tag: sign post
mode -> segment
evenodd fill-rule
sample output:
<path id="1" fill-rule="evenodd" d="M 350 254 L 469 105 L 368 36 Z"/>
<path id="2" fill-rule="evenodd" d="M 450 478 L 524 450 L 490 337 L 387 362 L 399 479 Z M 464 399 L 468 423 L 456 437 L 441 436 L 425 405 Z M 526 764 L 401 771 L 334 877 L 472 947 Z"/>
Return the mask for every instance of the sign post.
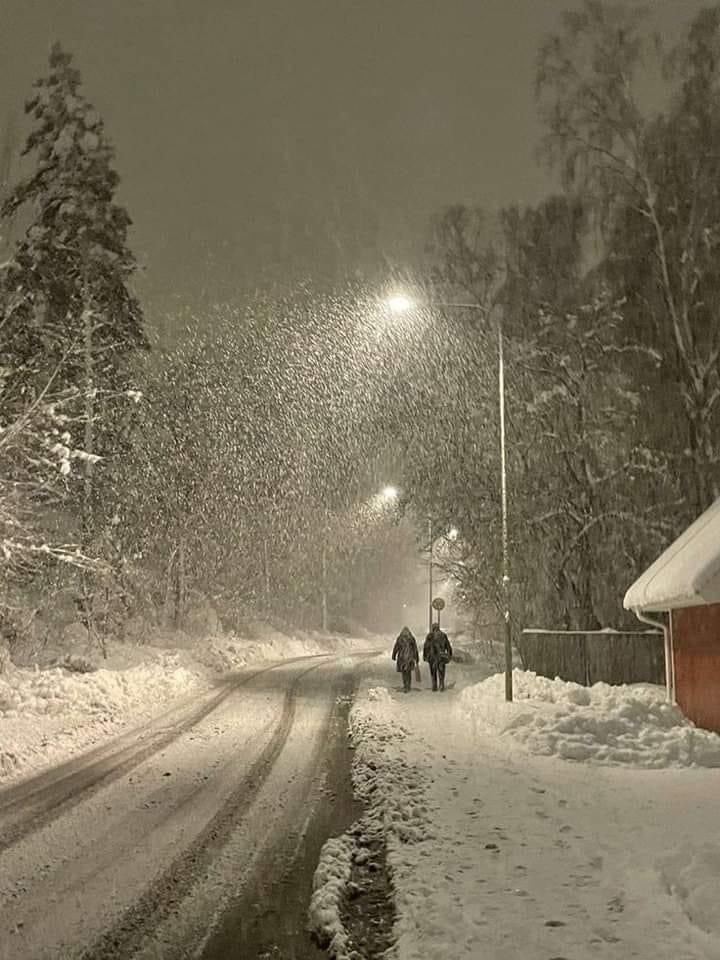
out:
<path id="1" fill-rule="evenodd" d="M 431 606 L 437 613 L 437 619 L 438 627 L 440 624 L 440 612 L 444 609 L 445 605 L 444 599 L 440 597 L 437 597 L 432 600 Z"/>

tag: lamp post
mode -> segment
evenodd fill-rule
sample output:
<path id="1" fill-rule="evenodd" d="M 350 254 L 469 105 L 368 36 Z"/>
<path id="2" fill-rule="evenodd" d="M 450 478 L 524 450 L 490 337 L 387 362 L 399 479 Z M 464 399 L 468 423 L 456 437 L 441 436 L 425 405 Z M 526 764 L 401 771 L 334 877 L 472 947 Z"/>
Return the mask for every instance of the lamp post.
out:
<path id="1" fill-rule="evenodd" d="M 498 393 L 499 415 L 501 488 L 502 583 L 501 591 L 504 623 L 505 684 L 505 697 L 508 702 L 513 700 L 512 655 L 512 640 L 510 614 L 510 573 L 508 529 L 507 480 L 505 417 L 504 337 L 501 312 L 496 310 L 496 323 L 498 370 Z M 401 314 L 413 309 L 414 303 L 410 298 L 401 294 L 397 294 L 387 299 L 387 305 L 393 314 Z M 487 316 L 491 311 L 481 304 L 469 302 L 433 302 L 428 305 L 443 308 L 451 308 L 476 310 Z M 431 538 L 429 571 L 430 603 L 432 600 L 432 540 Z M 430 520 L 429 534 L 432 539 L 432 524 Z M 432 605 L 430 611 L 430 620 L 432 624 Z"/>
<path id="2" fill-rule="evenodd" d="M 430 515 L 428 518 L 429 557 L 428 564 L 428 620 L 428 630 L 431 631 L 433 622 L 433 560 L 434 562 L 433 549 L 434 545 L 433 540 L 433 527 L 432 518 Z"/>
<path id="3" fill-rule="evenodd" d="M 327 633 L 328 621 L 327 612 L 328 614 L 327 595 L 327 542 L 326 544 L 327 531 L 324 531 L 321 553 L 321 629 L 322 633 Z"/>

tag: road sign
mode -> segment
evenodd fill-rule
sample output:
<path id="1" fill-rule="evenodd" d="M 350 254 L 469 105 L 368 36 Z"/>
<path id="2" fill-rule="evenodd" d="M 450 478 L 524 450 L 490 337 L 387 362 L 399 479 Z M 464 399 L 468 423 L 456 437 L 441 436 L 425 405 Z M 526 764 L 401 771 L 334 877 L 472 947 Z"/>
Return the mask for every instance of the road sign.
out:
<path id="1" fill-rule="evenodd" d="M 432 600 L 432 606 L 435 610 L 441 611 L 445 608 L 445 603 L 444 599 L 440 597 L 437 597 Z"/>

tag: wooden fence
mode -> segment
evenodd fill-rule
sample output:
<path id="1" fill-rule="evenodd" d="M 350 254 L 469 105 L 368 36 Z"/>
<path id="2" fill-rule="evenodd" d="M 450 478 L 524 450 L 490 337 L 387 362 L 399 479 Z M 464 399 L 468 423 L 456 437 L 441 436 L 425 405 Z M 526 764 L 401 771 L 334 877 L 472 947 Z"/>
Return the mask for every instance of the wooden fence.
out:
<path id="1" fill-rule="evenodd" d="M 600 681 L 615 685 L 644 682 L 663 685 L 665 677 L 663 634 L 656 631 L 629 632 L 524 630 L 518 646 L 524 668 L 551 679 L 556 677 L 587 686 Z"/>

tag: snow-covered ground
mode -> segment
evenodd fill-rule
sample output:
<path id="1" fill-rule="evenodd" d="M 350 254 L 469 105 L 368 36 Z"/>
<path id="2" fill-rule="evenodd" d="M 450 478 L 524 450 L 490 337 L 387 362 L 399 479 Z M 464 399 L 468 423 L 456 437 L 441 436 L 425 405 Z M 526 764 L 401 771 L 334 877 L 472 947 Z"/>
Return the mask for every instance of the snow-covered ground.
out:
<path id="1" fill-rule="evenodd" d="M 516 703 L 505 705 L 502 677 L 483 679 L 480 670 L 450 665 L 449 675 L 458 685 L 443 694 L 424 689 L 403 696 L 388 657 L 378 659 L 375 676 L 366 683 L 351 714 L 357 789 L 368 805 L 368 817 L 384 830 L 395 893 L 395 956 L 403 960 L 453 957 L 537 960 L 633 957 L 649 960 L 717 960 L 720 956 L 720 912 L 716 906 L 720 881 L 720 829 L 716 812 L 720 780 L 720 737 L 696 730 L 663 701 L 663 691 L 645 686 L 586 689 L 515 672 Z M 335 929 L 338 954 L 343 955 L 344 938 L 331 908 L 340 883 L 322 886 L 323 879 L 341 880 L 347 872 L 348 849 L 339 844 L 327 851 L 317 878 L 315 922 Z"/>
<path id="2" fill-rule="evenodd" d="M 220 672 L 297 657 L 347 651 L 368 645 L 368 641 L 329 638 L 318 635 L 287 636 L 269 630 L 262 640 L 214 637 L 193 651 L 118 644 L 111 644 L 107 660 L 96 660 L 97 668 L 85 673 L 59 666 L 46 669 L 20 669 L 8 663 L 0 677 L 0 785 L 67 759 L 131 728 L 147 722 L 181 698 L 202 694 L 210 688 Z M 75 657 L 76 664 L 85 658 Z"/>
<path id="3" fill-rule="evenodd" d="M 497 674 L 460 692 L 459 708 L 469 721 L 476 734 L 489 733 L 506 741 L 523 745 L 533 753 L 595 763 L 622 763 L 651 768 L 661 768 L 675 765 L 720 767 L 720 736 L 697 728 L 683 717 L 678 708 L 667 703 L 664 689 L 650 684 L 619 686 L 597 683 L 590 688 L 556 679 L 550 680 L 528 671 L 514 670 L 514 703 L 506 704 L 504 698 L 504 675 Z"/>

